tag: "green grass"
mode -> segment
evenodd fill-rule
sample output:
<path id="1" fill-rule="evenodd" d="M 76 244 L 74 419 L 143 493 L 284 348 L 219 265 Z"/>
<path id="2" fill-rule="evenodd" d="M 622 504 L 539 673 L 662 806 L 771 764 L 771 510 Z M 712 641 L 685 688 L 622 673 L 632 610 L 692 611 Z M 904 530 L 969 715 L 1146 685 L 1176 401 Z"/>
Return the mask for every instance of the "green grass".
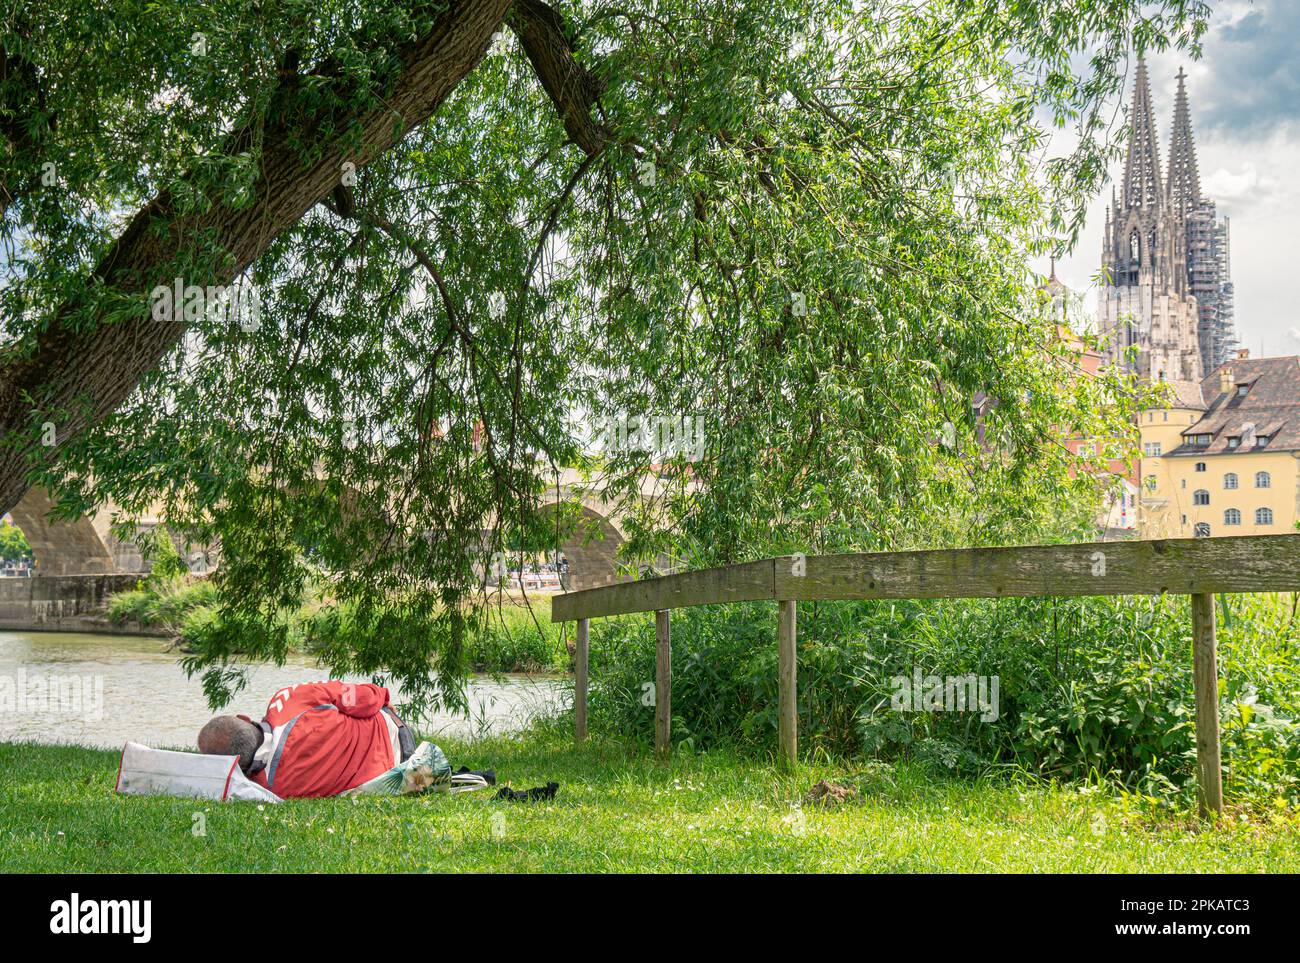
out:
<path id="1" fill-rule="evenodd" d="M 557 871 L 1172 872 L 1293 871 L 1300 862 L 1300 827 L 1293 818 L 1199 828 L 1191 818 L 1144 815 L 1112 795 L 1025 781 L 936 781 L 914 766 L 810 767 L 791 777 L 721 752 L 677 757 L 669 767 L 615 742 L 599 742 L 575 751 L 564 737 L 537 732 L 515 739 L 492 739 L 467 745 L 442 742 L 454 765 L 491 766 L 517 789 L 557 780 L 562 788 L 554 802 L 529 805 L 495 802 L 488 791 L 448 797 L 297 800 L 280 806 L 117 796 L 113 791 L 118 753 L 79 748 L 0 744 L 0 870 L 35 872 L 263 872 Z M 862 799 L 829 812 L 800 801 L 809 786 L 823 776 L 860 787 Z M 194 836 L 195 813 L 204 813 L 206 835 Z"/>

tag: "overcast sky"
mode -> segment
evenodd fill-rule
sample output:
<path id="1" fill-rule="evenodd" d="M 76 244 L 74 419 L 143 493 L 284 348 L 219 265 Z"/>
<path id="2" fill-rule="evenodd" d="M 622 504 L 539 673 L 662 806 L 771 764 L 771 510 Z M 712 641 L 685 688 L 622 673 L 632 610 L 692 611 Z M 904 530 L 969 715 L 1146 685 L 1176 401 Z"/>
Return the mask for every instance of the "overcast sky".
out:
<path id="1" fill-rule="evenodd" d="M 1300 0 L 1210 0 L 1215 10 L 1199 62 L 1175 52 L 1147 56 L 1160 148 L 1162 177 L 1166 167 L 1178 68 L 1184 67 L 1203 191 L 1231 220 L 1231 252 L 1238 339 L 1255 356 L 1300 355 L 1300 8 Z M 1096 311 L 1092 279 L 1099 266 L 1105 210 L 1111 194 L 1109 185 L 1091 207 L 1087 225 L 1074 251 L 1056 267 L 1061 281 L 1086 295 L 1088 309 Z M 1111 171 L 1117 185 L 1122 174 L 1122 162 Z M 1071 139 L 1063 132 L 1058 139 L 1064 144 Z M 1131 98 L 1131 79 L 1124 104 Z"/>

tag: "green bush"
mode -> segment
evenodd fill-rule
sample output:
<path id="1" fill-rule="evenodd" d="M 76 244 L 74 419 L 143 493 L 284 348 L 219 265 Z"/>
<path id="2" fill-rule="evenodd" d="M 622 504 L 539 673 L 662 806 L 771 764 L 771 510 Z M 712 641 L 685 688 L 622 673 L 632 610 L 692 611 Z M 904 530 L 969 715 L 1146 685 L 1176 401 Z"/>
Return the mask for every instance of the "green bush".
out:
<path id="1" fill-rule="evenodd" d="M 1009 766 L 1064 780 L 1105 776 L 1139 793 L 1185 803 L 1193 798 L 1195 765 L 1189 604 L 1185 598 L 1022 600 L 804 603 L 799 612 L 799 725 L 802 752 L 921 760 L 947 772 L 973 773 Z M 1259 595 L 1230 597 L 1220 616 L 1220 694 L 1226 786 L 1230 796 L 1254 804 L 1300 806 L 1300 729 L 1300 670 L 1293 596 Z M 776 617 L 772 605 L 757 603 L 686 610 L 672 614 L 674 741 L 698 748 L 721 744 L 766 754 L 776 745 L 777 699 Z M 604 620 L 593 627 L 591 712 L 593 725 L 650 739 L 653 731 L 649 687 L 655 676 L 653 619 L 643 616 Z M 900 712 L 892 704 L 896 677 L 910 677 L 917 668 L 926 676 L 998 677 L 998 719 L 984 722 L 976 712 Z"/>
<path id="2" fill-rule="evenodd" d="M 533 612 L 524 606 L 509 604 L 489 608 L 476 619 L 468 619 L 464 645 L 465 664 L 472 672 L 537 672 L 560 671 L 567 667 L 567 656 L 559 627 L 550 623 L 548 610 L 535 602 Z M 304 618 L 304 643 L 311 651 L 319 653 L 342 653 L 350 650 L 383 648 L 378 639 L 379 634 L 391 634 L 398 638 L 404 633 L 433 630 L 416 622 L 397 625 L 391 615 L 382 620 L 360 619 L 350 606 L 326 605 Z"/>
<path id="3" fill-rule="evenodd" d="M 542 607 L 535 603 L 532 612 L 525 606 L 509 604 L 490 608 L 485 614 L 482 624 L 471 631 L 467 641 L 467 658 L 473 670 L 483 672 L 551 672 L 567 670 L 569 659 L 560 625 L 552 624 L 549 618 L 549 606 Z"/>
<path id="4" fill-rule="evenodd" d="M 215 604 L 217 597 L 216 587 L 206 580 L 191 580 L 187 578 L 151 579 L 136 589 L 117 593 L 108 600 L 108 615 L 111 620 L 118 623 L 136 622 L 143 626 L 178 628 L 193 609 Z"/>
<path id="5" fill-rule="evenodd" d="M 137 588 L 116 593 L 109 598 L 107 606 L 107 612 L 110 620 L 119 624 L 130 622 L 144 623 L 144 614 L 154 597 L 153 593 L 144 589 Z"/>

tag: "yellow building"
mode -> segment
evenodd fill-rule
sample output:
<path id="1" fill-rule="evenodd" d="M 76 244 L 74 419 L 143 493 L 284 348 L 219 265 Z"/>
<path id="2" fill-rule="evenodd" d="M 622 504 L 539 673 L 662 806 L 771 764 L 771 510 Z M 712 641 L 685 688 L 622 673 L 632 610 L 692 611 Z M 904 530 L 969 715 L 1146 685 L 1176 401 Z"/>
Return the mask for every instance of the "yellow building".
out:
<path id="1" fill-rule="evenodd" d="M 1200 383 L 1174 384 L 1170 407 L 1144 411 L 1139 415 L 1142 450 L 1139 533 L 1144 538 L 1269 534 L 1294 531 L 1300 514 L 1300 357 L 1249 359 L 1244 350 L 1235 359 L 1219 367 Z"/>

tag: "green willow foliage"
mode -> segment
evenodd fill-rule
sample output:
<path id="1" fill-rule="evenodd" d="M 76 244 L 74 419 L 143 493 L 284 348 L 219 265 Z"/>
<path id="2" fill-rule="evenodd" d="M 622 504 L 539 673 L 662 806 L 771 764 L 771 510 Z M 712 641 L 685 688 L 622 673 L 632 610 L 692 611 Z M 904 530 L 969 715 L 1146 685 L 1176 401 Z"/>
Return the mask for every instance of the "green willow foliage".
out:
<path id="1" fill-rule="evenodd" d="M 568 521 L 543 506 L 560 468 L 580 466 L 629 512 L 630 556 L 671 552 L 693 564 L 856 547 L 999 543 L 1065 535 L 1094 508 L 1097 489 L 1057 442 L 1065 426 L 1125 441 L 1132 385 L 1080 377 L 1026 266 L 1028 256 L 1068 245 L 1115 149 L 1106 125 L 1132 49 L 1194 45 L 1204 28 L 1205 5 L 1181 0 L 878 0 L 578 0 L 556 3 L 577 62 L 594 76 L 607 147 L 588 154 L 573 143 L 513 34 L 504 26 L 485 57 L 432 118 L 355 176 L 355 215 L 328 198 L 268 245 L 245 279 L 261 295 L 258 318 L 208 312 L 122 409 L 32 477 L 60 492 L 70 514 L 109 497 L 129 513 L 159 499 L 173 528 L 222 545 L 223 627 L 192 660 L 216 703 L 229 697 L 234 653 L 283 658 L 286 618 L 314 579 L 368 627 L 367 644 L 330 651 L 333 671 L 390 672 L 416 697 L 457 705 L 485 556 L 513 545 L 551 546 Z M 128 216 L 164 185 L 196 208 L 271 203 L 254 192 L 259 142 L 225 155 L 231 129 L 254 130 L 272 107 L 283 50 L 298 49 L 303 67 L 329 59 L 349 80 L 318 95 L 335 108 L 383 102 L 396 50 L 449 5 L 378 0 L 276 3 L 53 0 L 5 25 L 5 49 L 41 66 L 58 126 L 35 137 L 64 186 L 6 211 L 6 278 L 0 297 L 9 348 L 20 347 L 72 296 L 105 306 L 104 324 L 149 306 L 83 283 Z M 630 450 L 595 454 L 586 441 L 601 418 L 625 416 L 701 417 L 706 445 L 698 462 Z M 196 236 L 176 254 L 185 281 L 221 254 Z M 1050 125 L 1077 127 L 1081 146 L 1068 157 L 1042 161 Z M 639 498 L 649 463 L 664 462 L 656 500 Z M 979 441 L 972 405 L 978 392 L 990 398 Z"/>

